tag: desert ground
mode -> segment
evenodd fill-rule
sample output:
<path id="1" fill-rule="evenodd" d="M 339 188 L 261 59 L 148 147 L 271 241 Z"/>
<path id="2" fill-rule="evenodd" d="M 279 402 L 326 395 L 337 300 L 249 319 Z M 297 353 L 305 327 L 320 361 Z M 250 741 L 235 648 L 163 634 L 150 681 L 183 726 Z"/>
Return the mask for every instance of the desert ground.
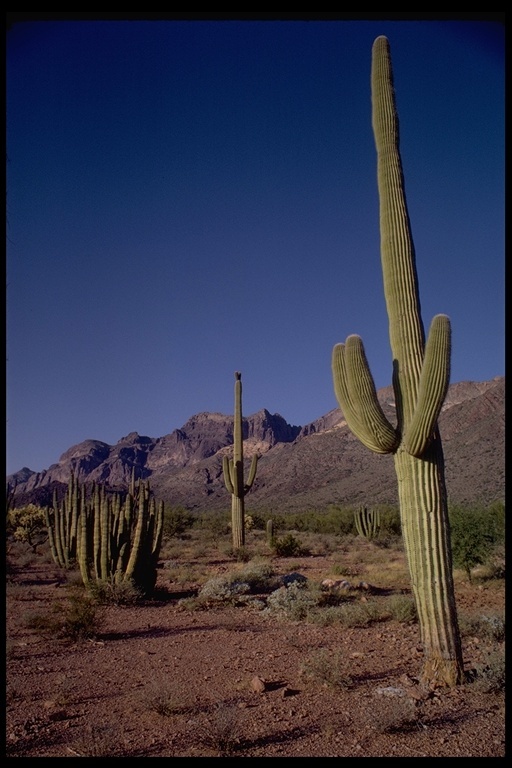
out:
<path id="1" fill-rule="evenodd" d="M 87 605 L 77 572 L 57 569 L 44 543 L 33 552 L 26 544 L 8 543 L 6 597 L 6 757 L 502 757 L 506 756 L 504 670 L 505 581 L 476 568 L 470 583 L 464 572 L 453 572 L 467 681 L 454 689 L 426 690 L 418 683 L 423 655 L 417 622 L 406 613 L 411 589 L 401 546 L 381 546 L 357 536 L 346 539 L 309 534 L 299 537 L 310 548 L 307 555 L 290 558 L 276 557 L 266 547 L 263 531 L 248 534 L 246 562 L 238 562 L 229 551 L 229 542 L 192 531 L 187 537 L 163 542 L 155 595 L 140 602 L 107 602 L 96 606 L 86 623 L 92 631 L 76 638 L 62 622 L 74 600 Z M 250 568 L 271 570 L 277 589 L 283 577 L 299 573 L 314 595 L 323 594 L 323 604 L 286 614 L 266 592 L 223 601 L 197 599 L 207 583 L 221 583 L 234 572 L 247 573 Z M 322 587 L 324 579 L 346 583 Z"/>

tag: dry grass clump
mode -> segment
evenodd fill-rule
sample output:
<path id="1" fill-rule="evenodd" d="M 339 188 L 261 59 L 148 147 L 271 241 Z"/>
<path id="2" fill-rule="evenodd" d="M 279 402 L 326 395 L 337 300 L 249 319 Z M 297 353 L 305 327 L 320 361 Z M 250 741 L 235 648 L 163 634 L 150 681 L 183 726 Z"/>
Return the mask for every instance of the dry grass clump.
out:
<path id="1" fill-rule="evenodd" d="M 217 757 L 230 757 L 236 752 L 240 745 L 243 733 L 240 721 L 240 709 L 236 702 L 218 702 L 203 721 L 198 723 L 196 732 L 199 742 L 216 753 Z"/>
<path id="2" fill-rule="evenodd" d="M 381 733 L 391 733 L 405 732 L 411 729 L 424 727 L 421 720 L 422 708 L 415 700 L 406 695 L 400 695 L 398 692 L 397 695 L 387 696 L 379 696 L 378 704 L 372 708 L 370 724 L 372 728 Z"/>
<path id="3" fill-rule="evenodd" d="M 311 653 L 310 655 L 302 664 L 299 671 L 300 676 L 307 680 L 310 680 L 325 687 L 347 690 L 353 686 L 354 681 L 348 669 L 348 663 L 341 651 L 332 652 L 325 648 L 321 648 Z"/>

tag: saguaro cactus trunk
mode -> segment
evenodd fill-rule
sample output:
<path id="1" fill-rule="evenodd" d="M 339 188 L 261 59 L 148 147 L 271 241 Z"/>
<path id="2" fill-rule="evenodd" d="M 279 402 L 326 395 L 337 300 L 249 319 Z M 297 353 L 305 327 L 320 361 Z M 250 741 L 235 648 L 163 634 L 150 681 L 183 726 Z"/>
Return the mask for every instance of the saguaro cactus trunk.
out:
<path id="1" fill-rule="evenodd" d="M 245 496 L 252 487 L 256 474 L 258 455 L 253 455 L 249 474 L 247 482 L 244 484 L 243 432 L 242 427 L 242 393 L 241 372 L 235 372 L 234 425 L 234 438 L 233 457 L 231 461 L 227 455 L 223 457 L 223 470 L 225 485 L 232 498 L 231 518 L 232 522 L 232 541 L 234 550 L 245 546 Z"/>
<path id="2" fill-rule="evenodd" d="M 393 385 L 395 398 L 397 426 L 391 425 L 381 409 L 361 338 L 356 335 L 349 336 L 344 344 L 335 344 L 332 357 L 333 380 L 337 399 L 349 426 L 362 443 L 375 452 L 393 454 L 397 478 L 403 539 L 417 608 L 424 655 L 422 681 L 430 686 L 459 684 L 463 679 L 463 659 L 455 604 L 443 452 L 437 421 L 449 384 L 451 344 L 450 320 L 445 314 L 433 318 L 426 343 L 421 315 L 414 249 L 407 208 L 399 144 L 399 133 L 389 43 L 382 35 L 374 41 L 372 53 L 372 120 L 378 159 L 378 182 L 380 209 L 381 257 L 393 363 Z"/>

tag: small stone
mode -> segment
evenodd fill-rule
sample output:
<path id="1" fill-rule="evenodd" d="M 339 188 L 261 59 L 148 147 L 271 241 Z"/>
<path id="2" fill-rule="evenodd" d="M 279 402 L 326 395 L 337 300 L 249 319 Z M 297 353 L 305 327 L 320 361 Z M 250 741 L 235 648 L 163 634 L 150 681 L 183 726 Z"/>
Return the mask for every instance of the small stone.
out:
<path id="1" fill-rule="evenodd" d="M 258 676 L 254 676 L 251 681 L 251 688 L 254 692 L 262 694 L 261 693 L 265 692 L 266 688 L 266 684 L 264 680 Z"/>

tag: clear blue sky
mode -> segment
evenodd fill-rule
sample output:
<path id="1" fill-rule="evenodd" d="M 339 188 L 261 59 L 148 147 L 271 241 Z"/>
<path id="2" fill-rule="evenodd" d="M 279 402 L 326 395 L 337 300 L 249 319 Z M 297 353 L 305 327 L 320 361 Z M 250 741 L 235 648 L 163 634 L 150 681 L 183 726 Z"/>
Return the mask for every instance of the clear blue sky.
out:
<path id="1" fill-rule="evenodd" d="M 362 336 L 377 388 L 390 385 L 392 369 L 380 263 L 375 149 L 371 126 L 370 75 L 372 42 L 381 33 L 389 38 L 394 69 L 406 190 L 416 251 L 423 319 L 427 330 L 434 313 L 448 313 L 453 328 L 452 381 L 484 381 L 504 374 L 505 31 L 499 23 L 455 21 L 55 21 L 14 24 L 7 33 L 7 471 L 48 469 L 70 447 L 88 438 L 114 444 L 132 430 L 155 438 L 170 433 L 199 411 L 233 413 L 234 370 L 242 371 L 244 416 L 264 408 L 302 426 L 337 408 L 330 371 L 331 347 L 355 332 Z"/>

